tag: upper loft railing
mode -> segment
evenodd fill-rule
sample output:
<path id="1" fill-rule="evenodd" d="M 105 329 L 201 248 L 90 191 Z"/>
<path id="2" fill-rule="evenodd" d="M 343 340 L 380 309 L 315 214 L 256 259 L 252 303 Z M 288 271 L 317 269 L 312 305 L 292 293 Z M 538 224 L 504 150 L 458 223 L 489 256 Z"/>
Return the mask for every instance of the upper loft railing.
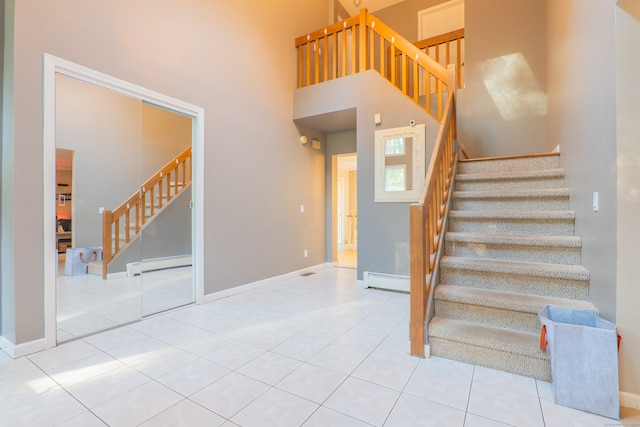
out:
<path id="1" fill-rule="evenodd" d="M 457 78 L 457 88 L 462 88 L 464 84 L 464 59 L 465 43 L 464 28 L 419 41 L 413 44 L 443 66 L 447 67 L 452 64 L 456 64 Z"/>
<path id="2" fill-rule="evenodd" d="M 298 89 L 307 86 L 374 69 L 438 121 L 443 117 L 445 92 L 449 91 L 450 81 L 446 68 L 424 52 L 429 49 L 419 47 L 408 41 L 372 15 L 364 8 L 358 15 L 297 38 L 295 44 L 298 54 Z"/>
<path id="3" fill-rule="evenodd" d="M 112 211 L 104 210 L 103 215 L 103 278 L 107 278 L 109 262 L 131 242 L 140 232 L 143 226 L 170 201 L 188 187 L 192 180 L 192 147 L 188 148 L 171 160 L 150 178 L 127 200 Z"/>

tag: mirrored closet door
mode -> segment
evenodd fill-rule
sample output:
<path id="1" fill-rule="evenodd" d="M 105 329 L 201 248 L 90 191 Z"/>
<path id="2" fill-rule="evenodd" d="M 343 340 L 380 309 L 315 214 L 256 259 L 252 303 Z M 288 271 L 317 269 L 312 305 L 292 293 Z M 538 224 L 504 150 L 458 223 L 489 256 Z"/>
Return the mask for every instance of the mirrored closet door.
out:
<path id="1" fill-rule="evenodd" d="M 58 266 L 56 293 L 57 342 L 66 341 L 139 320 L 144 316 L 188 304 L 195 301 L 191 268 L 191 235 L 190 193 L 191 165 L 192 119 L 145 103 L 141 100 L 59 74 L 56 78 L 56 152 L 57 210 L 56 214 Z"/>

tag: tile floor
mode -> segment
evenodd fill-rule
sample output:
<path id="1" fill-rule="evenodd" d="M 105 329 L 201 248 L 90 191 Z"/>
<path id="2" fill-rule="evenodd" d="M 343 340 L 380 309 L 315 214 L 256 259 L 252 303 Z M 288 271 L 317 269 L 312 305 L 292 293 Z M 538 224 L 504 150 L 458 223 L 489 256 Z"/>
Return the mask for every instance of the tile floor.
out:
<path id="1" fill-rule="evenodd" d="M 467 427 L 530 426 L 621 426 L 622 422 L 554 405 L 550 383 L 438 358 L 419 359 L 407 355 L 409 295 L 357 287 L 354 269 L 326 268 L 309 275 L 271 281 L 251 290 L 206 304 L 175 310 L 126 326 L 63 344 L 55 348 L 13 360 L 0 351 L 0 425 L 7 426 L 262 426 L 463 426 Z M 640 425 L 640 411 L 625 410 L 624 425 Z"/>
<path id="2" fill-rule="evenodd" d="M 145 272 L 141 275 L 105 280 L 98 276 L 90 274 L 71 276 L 64 276 L 64 255 L 61 254 L 57 280 L 57 326 L 58 342 L 63 342 L 120 325 L 138 320 L 145 316 L 195 302 L 195 297 L 191 266 L 174 268 Z"/>

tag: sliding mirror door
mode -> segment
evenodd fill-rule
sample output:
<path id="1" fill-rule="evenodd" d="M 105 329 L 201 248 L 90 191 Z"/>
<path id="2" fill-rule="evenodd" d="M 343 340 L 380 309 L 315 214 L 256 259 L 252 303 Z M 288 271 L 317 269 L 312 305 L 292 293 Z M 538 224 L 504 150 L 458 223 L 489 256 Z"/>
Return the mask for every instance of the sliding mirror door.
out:
<path id="1" fill-rule="evenodd" d="M 195 291 L 192 268 L 192 156 L 193 118 L 144 102 L 141 107 L 141 191 L 143 218 L 143 224 L 141 235 L 141 263 L 142 315 L 146 316 L 195 302 Z"/>
<path id="2" fill-rule="evenodd" d="M 141 180 L 141 160 L 140 137 L 142 104 L 140 100 L 59 74 L 56 77 L 55 121 L 57 177 L 56 214 L 58 271 L 56 290 L 57 341 L 62 342 L 141 319 L 141 280 L 139 275 L 128 274 L 126 266 L 138 265 L 142 261 L 140 238 L 135 236 L 136 217 L 134 204 Z M 104 227 L 106 217 L 118 219 Z M 107 267 L 105 257 L 113 260 Z"/>

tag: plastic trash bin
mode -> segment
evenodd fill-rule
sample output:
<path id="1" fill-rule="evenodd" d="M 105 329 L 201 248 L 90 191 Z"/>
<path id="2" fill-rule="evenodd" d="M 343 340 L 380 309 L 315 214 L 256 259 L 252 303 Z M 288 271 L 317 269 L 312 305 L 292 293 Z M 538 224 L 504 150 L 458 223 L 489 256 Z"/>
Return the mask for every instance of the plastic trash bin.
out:
<path id="1" fill-rule="evenodd" d="M 542 326 L 541 346 L 544 346 L 546 340 L 550 354 L 552 377 L 552 386 L 556 404 L 590 412 L 607 417 L 619 419 L 620 410 L 619 403 L 618 359 L 617 336 L 615 325 L 608 321 L 599 317 L 595 310 L 587 310 L 547 305 L 538 313 Z"/>

